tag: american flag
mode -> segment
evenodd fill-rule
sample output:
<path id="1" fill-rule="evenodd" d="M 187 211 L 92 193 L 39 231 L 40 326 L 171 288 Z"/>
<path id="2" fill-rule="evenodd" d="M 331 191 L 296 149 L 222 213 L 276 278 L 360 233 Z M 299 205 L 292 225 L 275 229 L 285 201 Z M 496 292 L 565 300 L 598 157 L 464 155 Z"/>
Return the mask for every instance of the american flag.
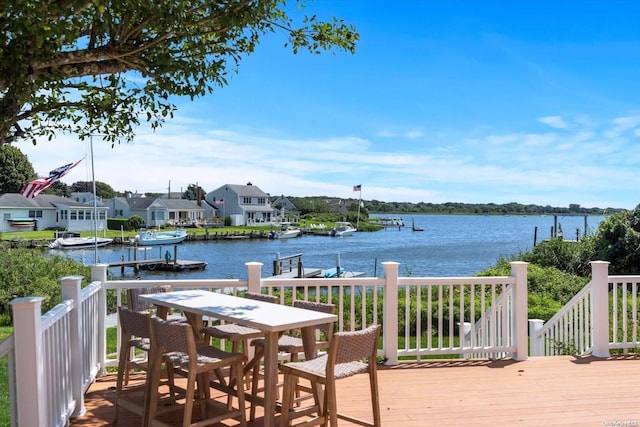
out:
<path id="1" fill-rule="evenodd" d="M 64 176 L 83 159 L 81 159 L 76 162 L 68 164 L 57 168 L 49 172 L 49 177 L 42 177 L 27 183 L 23 187 L 20 192 L 23 195 L 28 198 L 34 198 L 41 192 L 52 185 Z"/>
<path id="2" fill-rule="evenodd" d="M 216 205 L 220 205 L 224 204 L 224 203 L 223 199 L 218 199 L 220 200 L 216 200 L 215 203 Z"/>
<path id="3" fill-rule="evenodd" d="M 360 185 L 354 185 L 353 187 L 353 191 L 361 191 L 361 187 L 363 186 Z"/>

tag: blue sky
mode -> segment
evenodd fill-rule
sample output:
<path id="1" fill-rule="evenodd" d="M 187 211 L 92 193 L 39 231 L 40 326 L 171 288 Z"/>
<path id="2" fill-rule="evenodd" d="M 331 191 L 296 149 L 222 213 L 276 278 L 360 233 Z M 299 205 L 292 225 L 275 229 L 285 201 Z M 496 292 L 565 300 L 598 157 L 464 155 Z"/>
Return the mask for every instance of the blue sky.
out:
<path id="1" fill-rule="evenodd" d="M 228 85 L 199 100 L 179 99 L 176 117 L 154 133 L 146 127 L 139 128 L 135 142 L 114 147 L 94 137 L 95 177 L 119 191 L 179 191 L 196 182 L 207 192 L 225 184 L 252 183 L 271 195 L 357 197 L 352 185 L 362 184 L 362 199 L 415 202 L 517 203 L 537 205 L 634 208 L 640 200 L 637 195 L 640 158 L 640 3 L 629 1 L 444 1 L 318 0 L 309 4 L 308 11 L 326 17 L 335 15 L 356 26 L 361 39 L 356 53 L 291 54 L 281 33 L 267 36 L 253 55 L 244 60 Z M 62 179 L 67 183 L 91 179 L 89 144 L 62 134 L 52 141 L 19 145 L 40 175 L 87 155 L 87 160 Z"/>

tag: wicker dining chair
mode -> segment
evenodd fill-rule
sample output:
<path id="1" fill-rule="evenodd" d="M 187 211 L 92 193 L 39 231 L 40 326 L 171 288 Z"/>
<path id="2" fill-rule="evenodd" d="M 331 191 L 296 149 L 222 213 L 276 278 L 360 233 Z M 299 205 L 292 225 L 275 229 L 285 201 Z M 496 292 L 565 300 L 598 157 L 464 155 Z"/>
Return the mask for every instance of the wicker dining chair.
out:
<path id="1" fill-rule="evenodd" d="M 149 326 L 150 316 L 148 313 L 133 311 L 123 307 L 118 308 L 119 323 L 121 330 L 121 345 L 119 357 L 114 406 L 114 424 L 118 421 L 120 407 L 123 407 L 141 416 L 143 415 L 144 407 L 143 403 L 137 401 L 133 398 L 133 394 L 144 389 L 145 384 L 125 388 L 129 382 L 130 370 L 137 369 L 146 372 L 148 377 L 148 354 L 150 350 L 150 335 Z M 135 348 L 143 353 L 142 358 L 136 358 L 136 355 L 131 353 Z"/>
<path id="2" fill-rule="evenodd" d="M 294 362 L 299 360 L 299 354 L 304 351 L 303 339 L 298 335 L 292 334 L 296 331 L 292 331 L 288 334 L 283 334 L 278 341 L 278 352 L 288 354 L 289 361 Z M 254 356 L 248 365 L 252 370 L 252 394 L 257 394 L 263 390 L 259 390 L 259 384 L 261 361 L 264 356 L 264 350 L 265 342 L 264 338 L 259 338 L 251 341 L 251 345 L 255 347 L 255 351 Z M 321 334 L 315 345 L 317 350 L 325 350 L 329 347 L 329 343 L 334 333 L 334 322 L 319 325 L 315 328 Z M 326 313 L 335 314 L 336 308 L 334 304 L 298 300 L 293 303 L 294 307 Z M 296 389 L 296 399 L 300 400 L 301 392 L 311 393 L 311 390 L 299 383 Z M 255 420 L 255 405 L 251 404 L 250 416 L 250 420 Z"/>
<path id="3" fill-rule="evenodd" d="M 253 339 L 263 337 L 264 333 L 257 329 L 233 323 L 221 324 L 203 327 L 201 332 L 204 336 L 204 341 L 210 344 L 211 338 L 215 338 L 223 340 L 229 340 L 232 344 L 231 352 L 240 352 L 240 345 L 242 345 L 241 351 L 249 361 L 248 342 Z M 278 303 L 278 297 L 276 296 L 259 293 L 246 292 L 244 297 L 250 300 L 267 302 L 272 303 Z M 248 379 L 252 371 L 246 368 L 242 370 L 247 376 L 243 375 L 242 384 L 248 386 Z M 229 397 L 228 406 L 231 407 L 231 400 Z M 229 383 L 233 386 L 233 381 Z"/>
<path id="4" fill-rule="evenodd" d="M 171 286 L 167 285 L 150 287 L 141 288 L 137 287 L 135 288 L 131 288 L 127 290 L 127 305 L 130 310 L 141 312 L 146 312 L 155 309 L 155 306 L 150 302 L 140 298 L 141 295 L 160 293 L 168 292 L 171 290 Z"/>
<path id="5" fill-rule="evenodd" d="M 330 343 L 327 353 L 314 359 L 298 362 L 285 363 L 280 368 L 285 380 L 283 395 L 281 426 L 290 426 L 292 420 L 301 417 L 316 414 L 313 418 L 304 420 L 300 425 L 308 426 L 321 425 L 333 427 L 337 427 L 337 420 L 342 419 L 361 425 L 373 427 L 380 427 L 381 423 L 377 374 L 377 351 L 381 325 L 374 325 L 362 330 L 335 333 Z M 337 412 L 336 389 L 336 381 L 364 372 L 368 372 L 370 384 L 373 415 L 373 422 L 357 418 Z M 319 405 L 319 401 L 314 401 L 313 405 L 299 408 L 294 406 L 294 394 L 298 378 L 305 378 L 313 384 L 324 386 L 323 404 Z"/>
<path id="6" fill-rule="evenodd" d="M 167 321 L 154 317 L 150 321 L 151 339 L 151 368 L 148 399 L 146 399 L 147 411 L 142 425 L 167 425 L 156 419 L 159 415 L 179 409 L 183 410 L 182 427 L 202 426 L 216 424 L 223 420 L 232 418 L 239 420 L 241 426 L 246 427 L 246 417 L 244 391 L 242 385 L 242 368 L 246 359 L 243 354 L 227 352 L 212 346 L 196 346 L 195 336 L 192 326 L 186 323 Z M 168 399 L 161 399 L 158 390 L 161 373 L 161 365 L 166 364 L 167 376 L 172 380 L 176 374 L 187 378 L 187 384 L 182 396 L 171 395 Z M 238 407 L 234 408 L 210 398 L 212 382 L 218 379 L 217 388 L 224 390 L 231 396 L 237 396 Z M 222 369 L 228 369 L 236 385 L 232 390 L 224 381 Z M 200 406 L 200 419 L 193 421 L 193 411 L 196 406 Z M 209 407 L 214 407 L 216 411 L 208 411 Z"/>

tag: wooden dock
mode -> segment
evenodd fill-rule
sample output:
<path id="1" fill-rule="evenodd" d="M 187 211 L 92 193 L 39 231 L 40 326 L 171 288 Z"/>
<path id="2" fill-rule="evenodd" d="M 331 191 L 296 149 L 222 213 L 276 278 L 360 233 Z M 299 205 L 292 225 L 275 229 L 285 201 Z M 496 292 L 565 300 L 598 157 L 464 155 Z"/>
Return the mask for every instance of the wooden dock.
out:
<path id="1" fill-rule="evenodd" d="M 132 247 L 133 251 L 133 259 L 125 260 L 109 263 L 109 267 L 119 267 L 123 275 L 125 268 L 133 268 L 135 273 L 140 270 L 155 271 L 180 271 L 201 270 L 207 267 L 207 263 L 203 261 L 182 260 L 178 259 L 178 245 L 173 245 L 173 254 L 162 246 L 158 248 L 160 256 L 164 250 L 165 254 L 163 258 L 147 258 L 147 252 L 153 250 L 153 247 Z M 145 251 L 144 259 L 138 259 L 137 252 L 144 249 Z"/>
<path id="2" fill-rule="evenodd" d="M 133 268 L 135 272 L 141 270 L 156 271 L 178 271 L 201 270 L 207 267 L 207 263 L 203 261 L 181 260 L 174 260 L 168 261 L 164 259 L 149 259 L 145 260 L 123 261 L 109 263 L 109 267 L 120 267 L 122 273 L 125 268 Z"/>

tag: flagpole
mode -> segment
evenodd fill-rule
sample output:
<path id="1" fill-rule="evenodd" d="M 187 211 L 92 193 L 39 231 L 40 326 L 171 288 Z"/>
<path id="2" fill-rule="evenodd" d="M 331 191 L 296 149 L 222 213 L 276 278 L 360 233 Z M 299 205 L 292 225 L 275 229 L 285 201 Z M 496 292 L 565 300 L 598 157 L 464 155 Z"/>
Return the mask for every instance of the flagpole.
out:
<path id="1" fill-rule="evenodd" d="M 93 205 L 94 227 L 94 265 L 97 265 L 97 261 L 98 257 L 97 253 L 98 251 L 98 229 L 97 206 L 97 199 L 96 186 L 94 164 L 93 137 L 93 135 L 90 135 L 90 143 L 91 165 L 92 175 L 93 197 Z"/>
<path id="2" fill-rule="evenodd" d="M 361 196 L 362 190 L 360 185 L 359 194 L 358 208 L 357 215 L 357 222 L 356 229 L 360 228 L 359 227 L 360 208 L 361 206 Z"/>

